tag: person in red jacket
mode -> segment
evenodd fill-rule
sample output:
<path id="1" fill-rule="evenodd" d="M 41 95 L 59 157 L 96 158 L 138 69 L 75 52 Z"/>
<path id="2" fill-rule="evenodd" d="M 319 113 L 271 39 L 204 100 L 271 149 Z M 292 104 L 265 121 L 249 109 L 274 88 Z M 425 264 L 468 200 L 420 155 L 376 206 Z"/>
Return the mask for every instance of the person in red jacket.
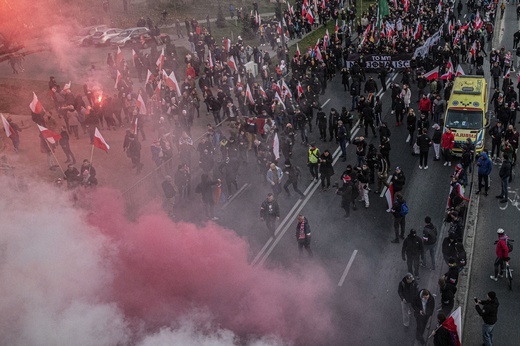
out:
<path id="1" fill-rule="evenodd" d="M 502 274 L 499 273 L 499 267 L 500 269 L 500 273 L 504 270 L 504 262 L 509 260 L 509 249 L 507 245 L 507 241 L 509 238 L 505 233 L 504 229 L 500 228 L 497 230 L 498 240 L 496 243 L 496 253 L 497 257 L 494 264 L 494 275 L 490 276 L 491 280 L 497 281 L 499 277 L 502 277 Z"/>
<path id="2" fill-rule="evenodd" d="M 419 102 L 419 109 L 420 113 L 426 115 L 424 116 L 428 117 L 431 110 L 431 102 L 429 98 L 428 98 L 426 94 L 423 94 L 422 97 Z"/>
<path id="3" fill-rule="evenodd" d="M 447 127 L 441 138 L 441 145 L 443 156 L 445 161 L 444 166 L 451 166 L 452 154 L 452 150 L 454 147 L 455 142 L 454 135 L 449 127 Z"/>

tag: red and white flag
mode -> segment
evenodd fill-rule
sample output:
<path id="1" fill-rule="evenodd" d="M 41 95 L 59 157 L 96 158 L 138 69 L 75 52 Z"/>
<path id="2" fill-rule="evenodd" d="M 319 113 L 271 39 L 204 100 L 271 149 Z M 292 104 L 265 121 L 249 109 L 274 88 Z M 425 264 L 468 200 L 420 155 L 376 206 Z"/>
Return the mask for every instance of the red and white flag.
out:
<path id="1" fill-rule="evenodd" d="M 234 70 L 236 71 L 237 70 L 237 66 L 235 60 L 233 56 L 230 56 L 228 60 L 228 66 Z"/>
<path id="2" fill-rule="evenodd" d="M 385 198 L 387 202 L 388 207 L 387 212 L 389 212 L 391 211 L 393 207 L 394 195 L 393 184 L 390 184 L 385 192 Z"/>
<path id="3" fill-rule="evenodd" d="M 4 129 L 7 137 L 9 138 L 14 132 L 14 131 L 11 127 L 9 123 L 6 119 L 3 114 L 1 114 L 1 118 Z"/>
<path id="4" fill-rule="evenodd" d="M 503 78 L 509 78 L 511 73 L 511 71 L 509 67 L 505 74 Z"/>
<path id="5" fill-rule="evenodd" d="M 37 97 L 35 93 L 33 91 L 33 99 L 30 104 L 29 106 L 32 112 L 36 114 L 40 114 L 42 112 L 43 108 Z"/>
<path id="6" fill-rule="evenodd" d="M 477 52 L 476 41 L 474 41 L 470 49 L 470 52 L 473 57 L 475 57 Z"/>
<path id="7" fill-rule="evenodd" d="M 297 57 L 300 57 L 301 55 L 301 53 L 297 42 L 296 53 Z"/>
<path id="8" fill-rule="evenodd" d="M 280 144 L 279 142 L 278 133 L 275 133 L 275 135 L 273 139 L 272 147 L 273 149 L 273 153 L 275 157 L 275 158 L 277 161 L 280 157 Z"/>
<path id="9" fill-rule="evenodd" d="M 165 70 L 163 70 L 163 78 L 165 82 L 166 86 L 170 87 L 172 89 L 176 92 L 178 96 L 181 95 L 180 90 L 180 88 L 176 79 L 173 70 L 169 77 Z"/>
<path id="10" fill-rule="evenodd" d="M 145 82 L 145 84 L 149 84 L 148 83 L 153 76 L 153 75 L 150 70 L 147 70 L 147 74 Z"/>
<path id="11" fill-rule="evenodd" d="M 445 80 L 450 79 L 453 77 L 454 73 L 453 64 L 451 60 L 451 58 L 449 58 L 449 60 L 446 67 L 447 67 L 447 69 L 446 73 L 441 76 L 441 79 Z"/>
<path id="12" fill-rule="evenodd" d="M 71 85 L 71 81 L 68 82 L 70 83 L 66 83 L 63 88 L 63 90 L 67 90 L 68 88 L 70 91 Z"/>
<path id="13" fill-rule="evenodd" d="M 404 8 L 405 12 L 409 12 L 408 11 L 410 4 L 410 0 L 404 0 L 403 3 L 404 4 Z"/>
<path id="14" fill-rule="evenodd" d="M 420 20 L 419 18 L 413 35 L 416 40 L 420 37 L 422 29 L 422 24 Z"/>
<path id="15" fill-rule="evenodd" d="M 110 147 L 101 134 L 97 127 L 96 126 L 93 141 L 93 146 L 100 149 L 105 151 L 107 154 Z"/>
<path id="16" fill-rule="evenodd" d="M 278 35 L 282 36 L 280 35 L 282 35 L 282 31 L 283 31 L 281 22 L 279 22 L 277 28 Z"/>
<path id="17" fill-rule="evenodd" d="M 454 25 L 450 19 L 448 26 L 448 34 L 451 35 L 453 31 L 454 27 Z"/>
<path id="18" fill-rule="evenodd" d="M 164 53 L 164 48 L 163 46 L 161 53 L 156 62 L 157 68 L 158 66 L 158 70 L 161 70 L 164 65 L 165 56 Z"/>
<path id="19" fill-rule="evenodd" d="M 311 11 L 308 11 L 306 14 L 306 18 L 310 25 L 313 25 L 314 21 L 314 17 Z"/>
<path id="20" fill-rule="evenodd" d="M 148 114 L 147 113 L 147 111 L 145 103 L 141 95 L 142 94 L 139 94 L 136 103 L 136 105 L 139 111 L 139 114 L 144 115 Z"/>
<path id="21" fill-rule="evenodd" d="M 118 85 L 122 78 L 122 76 L 120 72 L 119 71 L 118 69 L 117 71 L 115 83 L 115 86 L 114 86 L 116 90 L 118 87 Z"/>
<path id="22" fill-rule="evenodd" d="M 228 39 L 224 39 L 223 41 L 223 45 L 225 49 L 226 52 L 229 52 L 230 51 L 231 41 L 229 38 Z"/>
<path id="23" fill-rule="evenodd" d="M 136 60 L 138 57 L 138 56 L 134 49 L 132 49 L 133 65 L 135 68 L 136 66 Z"/>
<path id="24" fill-rule="evenodd" d="M 120 48 L 121 47 L 118 47 L 116 57 L 116 65 L 118 68 L 121 62 L 122 62 L 124 58 L 123 59 L 123 54 Z"/>
<path id="25" fill-rule="evenodd" d="M 298 82 L 297 89 L 297 93 L 298 99 L 302 97 L 304 93 L 303 87 L 302 86 L 300 82 Z"/>
<path id="26" fill-rule="evenodd" d="M 483 26 L 483 22 L 481 18 L 480 19 L 480 14 L 478 11 L 477 13 L 474 24 L 474 29 L 477 30 L 478 30 Z"/>
<path id="27" fill-rule="evenodd" d="M 214 65 L 212 57 L 211 50 L 209 50 L 208 53 L 209 53 L 208 58 L 208 62 L 211 69 L 215 68 L 214 67 Z"/>
<path id="28" fill-rule="evenodd" d="M 293 96 L 289 88 L 283 79 L 281 83 L 281 88 L 284 98 L 286 97 L 293 98 Z"/>
<path id="29" fill-rule="evenodd" d="M 462 68 L 460 64 L 459 64 L 456 71 L 456 75 L 454 76 L 458 76 L 465 75 L 465 73 Z"/>
<path id="30" fill-rule="evenodd" d="M 160 96 L 162 84 L 162 82 L 160 79 L 159 82 L 158 82 L 154 91 L 157 96 L 157 97 L 160 101 Z"/>
<path id="31" fill-rule="evenodd" d="M 49 143 L 54 144 L 61 139 L 61 135 L 50 130 L 38 124 L 37 123 L 38 128 L 42 135 Z"/>
<path id="32" fill-rule="evenodd" d="M 278 92 L 276 92 L 275 95 L 275 100 L 278 100 L 281 104 L 284 110 L 286 109 L 286 107 Z"/>
<path id="33" fill-rule="evenodd" d="M 335 33 L 338 33 L 339 30 L 338 19 L 336 19 L 335 26 Z"/>
<path id="34" fill-rule="evenodd" d="M 454 346 L 461 346 L 462 327 L 461 310 L 460 306 L 455 310 L 451 314 L 442 324 L 443 327 L 450 332 L 451 339 L 453 342 Z"/>
<path id="35" fill-rule="evenodd" d="M 259 85 L 259 90 L 262 96 L 263 97 L 267 99 L 268 98 L 266 93 L 262 87 L 260 86 Z"/>
<path id="36" fill-rule="evenodd" d="M 246 95 L 246 99 L 244 100 L 244 106 L 247 98 L 252 106 L 253 105 L 255 104 L 255 103 L 249 84 L 247 84 L 245 95 Z"/>
<path id="37" fill-rule="evenodd" d="M 439 69 L 437 66 L 436 68 L 426 73 L 424 76 L 427 80 L 433 80 L 438 79 L 439 73 Z"/>

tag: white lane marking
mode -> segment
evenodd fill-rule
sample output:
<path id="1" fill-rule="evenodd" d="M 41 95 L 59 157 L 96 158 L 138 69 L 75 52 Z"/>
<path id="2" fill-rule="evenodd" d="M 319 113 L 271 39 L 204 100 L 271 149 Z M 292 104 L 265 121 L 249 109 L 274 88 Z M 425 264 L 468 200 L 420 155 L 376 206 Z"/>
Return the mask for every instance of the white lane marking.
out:
<path id="1" fill-rule="evenodd" d="M 321 106 L 323 108 L 331 99 L 330 98 L 324 102 Z"/>
<path id="2" fill-rule="evenodd" d="M 338 284 L 338 285 L 340 288 L 343 284 L 350 269 L 352 265 L 358 251 L 359 250 L 354 250 L 346 267 L 342 275 Z"/>
<path id="3" fill-rule="evenodd" d="M 224 209 L 237 197 L 249 187 L 250 185 L 249 183 L 245 183 L 236 193 L 232 195 L 232 197 L 220 208 L 223 209 Z"/>

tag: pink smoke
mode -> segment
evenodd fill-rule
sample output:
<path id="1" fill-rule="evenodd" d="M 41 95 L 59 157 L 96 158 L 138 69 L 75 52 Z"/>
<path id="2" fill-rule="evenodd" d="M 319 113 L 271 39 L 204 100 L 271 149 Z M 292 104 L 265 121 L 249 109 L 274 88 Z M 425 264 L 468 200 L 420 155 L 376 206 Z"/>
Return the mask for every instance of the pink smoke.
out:
<path id="1" fill-rule="evenodd" d="M 81 204 L 89 205 L 84 209 L 73 207 L 69 195 L 51 188 L 31 186 L 30 192 L 11 194 L 0 202 L 0 219 L 4 221 L 0 235 L 1 254 L 0 275 L 0 309 L 10 312 L 0 317 L 0 332 L 10 344 L 36 345 L 41 343 L 64 345 L 76 337 L 86 345 L 140 343 L 147 346 L 159 342 L 175 342 L 204 344 L 201 340 L 215 344 L 229 345 L 231 339 L 235 344 L 237 338 L 263 344 L 317 344 L 332 333 L 331 312 L 328 306 L 333 286 L 322 268 L 306 261 L 302 266 L 274 269 L 250 266 L 248 243 L 233 232 L 211 223 L 201 227 L 185 223 L 173 223 L 161 212 L 148 212 L 133 223 L 125 219 L 123 204 L 115 191 L 102 189 L 81 199 Z"/>

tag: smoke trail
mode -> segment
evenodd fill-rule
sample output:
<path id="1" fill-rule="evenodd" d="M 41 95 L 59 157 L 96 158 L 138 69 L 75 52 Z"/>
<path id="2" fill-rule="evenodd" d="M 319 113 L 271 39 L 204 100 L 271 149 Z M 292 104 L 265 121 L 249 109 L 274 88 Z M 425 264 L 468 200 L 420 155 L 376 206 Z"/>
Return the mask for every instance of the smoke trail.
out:
<path id="1" fill-rule="evenodd" d="M 173 224 L 163 213 L 148 212 L 133 223 L 125 220 L 122 204 L 114 191 L 101 189 L 92 194 L 78 197 L 85 208 L 74 207 L 68 194 L 50 187 L 33 185 L 27 193 L 17 194 L 8 193 L 0 201 L 0 218 L 2 225 L 0 236 L 0 310 L 7 313 L 0 315 L 0 344 L 23 345 L 108 345 L 140 343 L 144 345 L 171 344 L 315 344 L 331 333 L 331 315 L 327 301 L 333 286 L 322 269 L 314 265 L 284 269 L 255 268 L 248 265 L 248 244 L 233 232 L 211 223 L 202 227 L 184 223 Z"/>

